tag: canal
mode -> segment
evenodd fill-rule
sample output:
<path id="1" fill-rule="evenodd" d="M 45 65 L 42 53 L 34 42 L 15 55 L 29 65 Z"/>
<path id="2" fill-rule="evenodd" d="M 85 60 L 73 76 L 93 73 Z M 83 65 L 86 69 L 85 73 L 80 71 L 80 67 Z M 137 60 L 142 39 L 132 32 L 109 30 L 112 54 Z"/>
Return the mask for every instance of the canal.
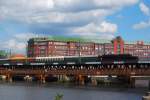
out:
<path id="1" fill-rule="evenodd" d="M 145 93 L 147 90 L 148 89 L 140 88 L 110 88 L 104 87 L 106 88 L 99 87 L 95 87 L 77 86 L 69 86 L 50 84 L 44 84 L 32 83 L 18 82 L 12 83 L 0 83 L 0 100 L 54 100 L 55 97 L 57 93 L 62 94 L 63 94 L 63 100 L 141 100 L 141 98 Z"/>

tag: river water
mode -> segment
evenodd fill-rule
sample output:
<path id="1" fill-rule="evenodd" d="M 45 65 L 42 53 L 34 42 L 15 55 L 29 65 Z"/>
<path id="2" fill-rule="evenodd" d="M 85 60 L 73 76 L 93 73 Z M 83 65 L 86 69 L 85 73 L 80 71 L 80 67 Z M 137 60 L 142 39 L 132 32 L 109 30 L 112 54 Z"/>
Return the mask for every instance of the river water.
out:
<path id="1" fill-rule="evenodd" d="M 68 87 L 59 85 L 55 85 L 45 84 L 41 85 L 36 83 L 0 83 L 0 100 L 54 100 L 55 97 L 57 93 L 62 94 L 63 94 L 63 100 L 141 100 L 141 98 L 145 93 L 148 90 L 144 89 L 139 89 L 131 88 L 133 89 L 125 88 L 109 88 L 91 87 L 84 87 L 74 86 Z"/>

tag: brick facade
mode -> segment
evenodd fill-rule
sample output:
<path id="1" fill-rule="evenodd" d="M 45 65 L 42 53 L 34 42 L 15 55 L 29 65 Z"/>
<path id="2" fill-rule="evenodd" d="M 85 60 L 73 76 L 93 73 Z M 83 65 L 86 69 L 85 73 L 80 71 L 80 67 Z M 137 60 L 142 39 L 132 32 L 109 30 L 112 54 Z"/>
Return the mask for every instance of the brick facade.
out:
<path id="1" fill-rule="evenodd" d="M 131 54 L 135 56 L 138 56 L 141 60 L 150 59 L 150 44 L 144 44 L 144 42 L 142 41 L 137 41 L 137 43 L 133 43 L 129 44 L 124 42 L 124 41 L 121 37 L 117 37 L 114 39 L 109 43 L 99 43 L 89 42 L 71 41 L 61 41 L 51 40 L 47 38 L 33 38 L 28 41 L 28 49 L 27 53 L 28 57 L 40 57 L 57 56 L 75 56 L 92 55 L 117 54 Z"/>

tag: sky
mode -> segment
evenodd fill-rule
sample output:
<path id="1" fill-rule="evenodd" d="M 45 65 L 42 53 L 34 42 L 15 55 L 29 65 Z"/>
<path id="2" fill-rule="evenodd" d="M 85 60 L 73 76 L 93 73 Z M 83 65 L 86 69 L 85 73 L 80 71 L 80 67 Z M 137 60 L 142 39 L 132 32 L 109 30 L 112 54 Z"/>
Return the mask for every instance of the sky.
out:
<path id="1" fill-rule="evenodd" d="M 96 40 L 97 39 L 106 39 L 111 40 L 117 36 L 121 36 L 125 41 L 134 41 L 141 40 L 145 41 L 150 42 L 150 0 L 0 0 L 0 50 L 10 50 L 15 53 L 21 53 L 26 54 L 26 47 L 28 39 L 34 37 L 51 37 L 55 36 L 72 37 L 76 37 L 87 38 Z"/>

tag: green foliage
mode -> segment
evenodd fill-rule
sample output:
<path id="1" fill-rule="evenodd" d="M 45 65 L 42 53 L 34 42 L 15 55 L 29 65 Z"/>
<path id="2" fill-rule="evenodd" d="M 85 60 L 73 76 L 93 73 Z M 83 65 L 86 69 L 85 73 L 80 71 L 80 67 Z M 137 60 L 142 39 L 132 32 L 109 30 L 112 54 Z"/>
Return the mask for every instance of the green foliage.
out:
<path id="1" fill-rule="evenodd" d="M 2 50 L 0 50 L 0 58 L 5 58 L 7 55 L 6 51 Z"/>
<path id="2" fill-rule="evenodd" d="M 63 98 L 63 94 L 58 94 L 55 96 L 55 100 L 62 100 Z"/>

